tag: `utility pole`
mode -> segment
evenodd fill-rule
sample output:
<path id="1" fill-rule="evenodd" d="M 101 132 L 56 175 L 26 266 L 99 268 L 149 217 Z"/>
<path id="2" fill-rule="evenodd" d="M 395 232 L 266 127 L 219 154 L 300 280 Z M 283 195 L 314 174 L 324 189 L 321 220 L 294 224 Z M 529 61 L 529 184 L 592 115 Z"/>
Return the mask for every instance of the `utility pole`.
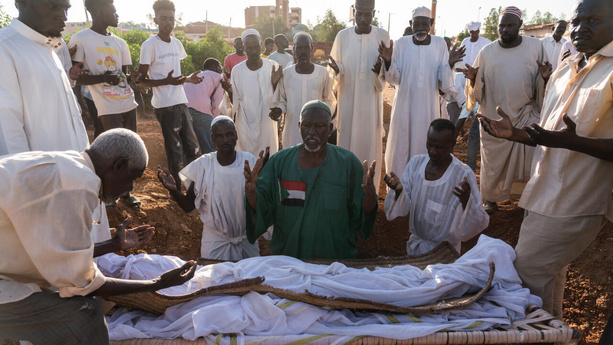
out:
<path id="1" fill-rule="evenodd" d="M 480 19 L 480 13 L 481 7 L 479 7 L 478 10 L 478 16 L 477 21 L 481 20 Z"/>
<path id="2" fill-rule="evenodd" d="M 388 33 L 390 32 L 391 18 L 391 13 L 388 13 L 388 30 L 387 28 Z"/>
<path id="3" fill-rule="evenodd" d="M 208 10 L 206 10 L 205 13 L 205 35 L 208 31 Z"/>
<path id="4" fill-rule="evenodd" d="M 231 17 L 230 17 L 228 29 L 228 39 L 231 39 Z"/>
<path id="5" fill-rule="evenodd" d="M 272 25 L 273 37 L 276 36 L 275 27 L 275 17 L 273 17 L 272 20 Z"/>
<path id="6" fill-rule="evenodd" d="M 435 22 L 433 24 L 430 31 L 430 34 L 433 35 L 435 34 L 436 16 L 436 14 L 437 0 L 432 0 L 432 6 L 431 10 L 432 14 L 432 18 L 433 18 Z"/>

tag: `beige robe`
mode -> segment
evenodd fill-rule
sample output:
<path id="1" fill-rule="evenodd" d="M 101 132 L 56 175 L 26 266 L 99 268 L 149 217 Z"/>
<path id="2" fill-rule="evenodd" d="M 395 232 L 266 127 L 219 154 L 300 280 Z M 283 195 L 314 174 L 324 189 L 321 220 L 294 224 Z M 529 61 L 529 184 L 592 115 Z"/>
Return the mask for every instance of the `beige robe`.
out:
<path id="1" fill-rule="evenodd" d="M 477 57 L 474 66 L 479 68 L 474 87 L 467 81 L 466 86 L 467 101 L 466 108 L 470 111 L 478 102 L 481 106 L 479 112 L 486 117 L 496 120 L 501 119 L 495 110 L 499 105 L 511 119 L 514 127 L 521 128 L 530 124 L 539 122 L 545 83 L 538 71 L 537 60 L 543 62 L 545 52 L 539 39 L 522 36 L 522 43 L 514 48 L 503 49 L 497 41 L 483 48 Z M 480 182 L 481 194 L 484 201 L 498 202 L 509 198 L 513 182 L 529 177 L 534 148 L 523 144 L 496 138 L 486 133 L 481 126 L 481 169 Z"/>
<path id="2" fill-rule="evenodd" d="M 339 84 L 338 93 L 338 145 L 353 152 L 360 161 L 368 160 L 369 165 L 374 159 L 378 162 L 374 182 L 377 192 L 380 184 L 382 157 L 383 113 L 383 100 L 382 93 L 385 83 L 382 71 L 379 76 L 371 71 L 379 55 L 378 48 L 381 41 L 389 45 L 389 34 L 384 30 L 373 26 L 369 34 L 357 35 L 354 26 L 340 31 L 335 39 L 331 54 L 336 61 L 340 70 L 337 76 Z"/>

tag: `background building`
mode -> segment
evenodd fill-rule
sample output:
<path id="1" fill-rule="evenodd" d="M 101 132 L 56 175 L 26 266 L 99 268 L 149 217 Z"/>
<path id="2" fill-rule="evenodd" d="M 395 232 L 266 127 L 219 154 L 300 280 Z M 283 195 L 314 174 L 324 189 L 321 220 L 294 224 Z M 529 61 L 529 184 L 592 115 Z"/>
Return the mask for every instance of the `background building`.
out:
<path id="1" fill-rule="evenodd" d="M 289 0 L 276 0 L 276 6 L 251 6 L 245 9 L 245 22 L 246 28 L 251 28 L 254 26 L 256 19 L 264 17 L 265 18 L 273 18 L 276 16 L 280 16 L 287 27 L 291 29 L 302 22 L 302 10 L 298 7 L 289 8 Z"/>

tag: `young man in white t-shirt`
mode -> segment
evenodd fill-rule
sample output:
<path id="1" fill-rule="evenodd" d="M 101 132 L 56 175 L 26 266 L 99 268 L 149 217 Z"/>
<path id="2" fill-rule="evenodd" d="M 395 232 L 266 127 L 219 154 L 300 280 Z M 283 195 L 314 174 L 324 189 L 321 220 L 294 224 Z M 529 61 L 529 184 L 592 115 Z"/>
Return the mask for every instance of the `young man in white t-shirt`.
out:
<path id="1" fill-rule="evenodd" d="M 77 85 L 87 85 L 104 131 L 115 128 L 124 128 L 137 132 L 136 109 L 138 105 L 135 100 L 134 92 L 129 84 L 130 78 L 128 68 L 132 63 L 129 47 L 124 40 L 107 31 L 108 27 L 118 27 L 118 16 L 112 0 L 85 0 L 85 6 L 92 16 L 92 26 L 73 35 L 70 41 L 69 48 L 76 50 L 72 58 L 74 64 L 81 63 L 90 73 L 77 78 Z M 128 194 L 122 197 L 127 204 L 134 207 L 139 207 L 141 203 L 137 198 Z"/>
<path id="2" fill-rule="evenodd" d="M 187 55 L 181 42 L 171 36 L 175 23 L 175 6 L 171 0 L 156 0 L 153 6 L 155 14 L 154 20 L 158 27 L 158 35 L 153 36 L 142 44 L 140 60 L 138 86 L 143 87 L 151 87 L 153 91 L 152 104 L 154 108 L 156 117 L 161 126 L 165 144 L 168 168 L 177 183 L 177 188 L 182 188 L 178 173 L 181 169 L 182 152 L 184 159 L 184 167 L 199 156 L 199 146 L 192 127 L 192 120 L 187 105 L 188 101 L 182 86 L 185 82 L 197 84 L 203 80 L 198 75 L 201 71 L 194 72 L 190 77 L 182 76 L 180 62 Z"/>

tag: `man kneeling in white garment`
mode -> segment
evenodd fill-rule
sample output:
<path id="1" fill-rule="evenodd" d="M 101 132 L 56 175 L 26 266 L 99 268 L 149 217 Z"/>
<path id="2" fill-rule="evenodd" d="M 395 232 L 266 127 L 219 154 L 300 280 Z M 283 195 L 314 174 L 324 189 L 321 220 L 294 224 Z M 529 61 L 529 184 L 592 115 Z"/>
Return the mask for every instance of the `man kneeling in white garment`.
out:
<path id="1" fill-rule="evenodd" d="M 244 165 L 247 160 L 252 169 L 257 157 L 249 153 L 235 150 L 238 137 L 233 120 L 226 116 L 218 116 L 212 121 L 211 128 L 213 146 L 217 151 L 202 156 L 185 167 L 179 174 L 187 192 L 186 196 L 177 188 L 174 179 L 166 168 L 162 169 L 158 167 L 158 177 L 171 196 L 185 212 L 191 212 L 194 208 L 198 209 L 203 226 L 203 231 L 201 245 L 201 256 L 209 259 L 222 260 L 238 260 L 259 255 L 258 243 L 251 244 L 247 241 L 246 232 L 246 218 L 244 206 Z"/>
<path id="2" fill-rule="evenodd" d="M 418 255 L 428 252 L 446 240 L 460 253 L 461 243 L 477 235 L 488 226 L 489 217 L 483 208 L 475 175 L 471 169 L 452 155 L 455 144 L 455 125 L 447 119 L 436 119 L 431 123 L 428 131 L 426 145 L 428 153 L 412 157 L 400 178 L 393 172 L 383 178 L 390 189 L 385 200 L 384 209 L 388 220 L 410 215 L 409 228 L 411 235 L 407 243 L 407 255 Z"/>

